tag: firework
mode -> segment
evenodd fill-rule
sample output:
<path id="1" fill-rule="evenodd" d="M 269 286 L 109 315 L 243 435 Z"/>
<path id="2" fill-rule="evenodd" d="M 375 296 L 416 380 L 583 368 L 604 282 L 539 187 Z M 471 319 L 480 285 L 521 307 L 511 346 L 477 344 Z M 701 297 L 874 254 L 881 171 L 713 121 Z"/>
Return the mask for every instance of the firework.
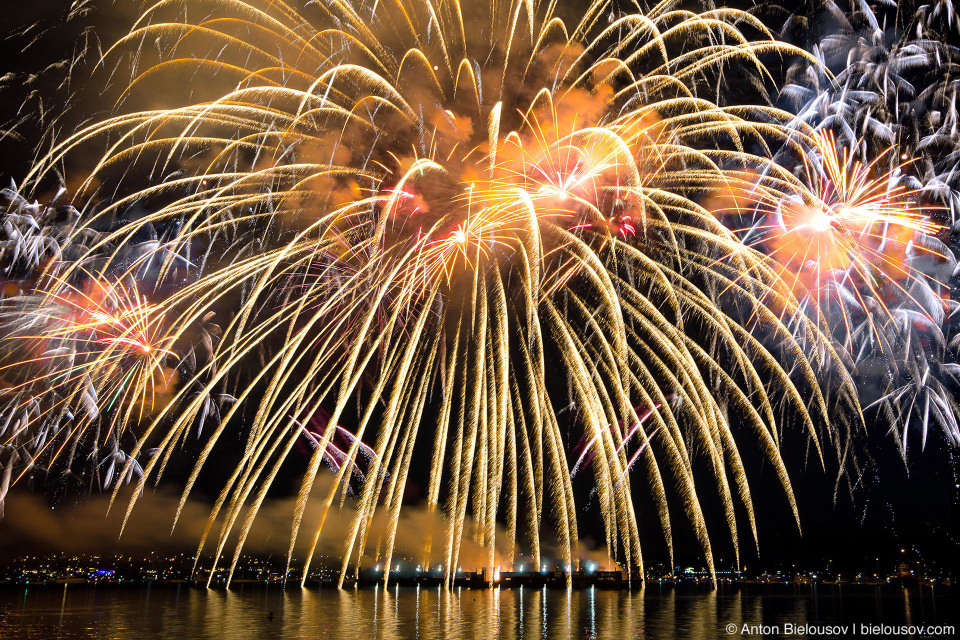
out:
<path id="1" fill-rule="evenodd" d="M 738 231 L 748 245 L 762 250 L 802 295 L 820 296 L 829 287 L 844 287 L 853 293 L 861 310 L 868 308 L 865 297 L 870 296 L 882 306 L 896 297 L 909 297 L 908 289 L 917 277 L 907 264 L 908 253 L 947 259 L 930 244 L 920 239 L 938 234 L 942 229 L 918 203 L 919 191 L 897 183 L 898 169 L 888 174 L 877 169 L 889 150 L 867 164 L 861 163 L 847 148 L 838 146 L 832 133 L 818 131 L 812 136 L 813 148 L 803 159 L 803 176 L 798 183 L 769 188 L 767 183 L 750 192 L 760 221 Z M 850 329 L 850 320 L 845 315 L 846 326 Z"/>
<path id="2" fill-rule="evenodd" d="M 48 274 L 43 280 L 42 290 L 4 300 L 0 313 L 5 331 L 2 343 L 3 362 L 14 362 L 0 367 L 0 376 L 5 381 L 2 438 L 12 457 L 5 470 L 10 474 L 16 469 L 20 477 L 41 462 L 46 469 L 61 468 L 74 475 L 73 463 L 83 447 L 91 448 L 95 462 L 89 481 L 111 487 L 115 478 L 130 480 L 140 471 L 139 464 L 122 450 L 123 433 L 155 415 L 173 395 L 176 375 L 171 363 L 176 361 L 155 306 L 146 302 L 133 285 L 120 280 L 80 271 L 69 282 Z"/>
<path id="3" fill-rule="evenodd" d="M 390 565 L 404 487 L 414 459 L 430 458 L 427 506 L 448 518 L 446 539 L 425 541 L 424 562 L 456 568 L 468 517 L 493 566 L 499 548 L 512 558 L 524 537 L 539 565 L 542 521 L 550 520 L 566 564 L 577 564 L 578 512 L 566 442 L 554 408 L 574 402 L 612 555 L 642 571 L 642 556 L 631 492 L 636 484 L 655 495 L 661 526 L 673 550 L 665 484 L 675 485 L 712 570 L 713 557 L 694 477 L 693 449 L 704 451 L 735 548 L 740 548 L 734 502 L 743 503 L 755 539 L 752 498 L 729 415 L 739 416 L 776 470 L 795 514 L 796 508 L 781 455 L 773 395 L 795 411 L 823 461 L 815 420 L 826 419 L 826 404 L 815 371 L 831 348 L 815 322 L 788 329 L 782 318 L 803 315 L 793 294 L 763 257 L 747 249 L 719 262 L 742 244 L 694 200 L 698 194 L 741 179 L 724 166 L 769 166 L 744 148 L 787 136 L 789 116 L 771 108 L 719 106 L 698 95 L 697 88 L 735 74 L 760 87 L 768 75 L 759 58 L 770 53 L 800 53 L 773 42 L 758 20 L 728 8 L 694 14 L 663 4 L 646 14 L 616 16 L 605 26 L 608 2 L 594 2 L 579 22 L 568 27 L 554 12 L 554 4 L 514 1 L 469 9 L 454 2 L 324 3 L 309 20 L 281 2 L 211 2 L 209 15 L 196 23 L 183 22 L 185 3 L 163 2 L 148 9 L 109 56 L 132 48 L 142 63 L 124 99 L 181 74 L 216 74 L 235 87 L 223 95 L 152 111 L 125 112 L 69 137 L 40 162 L 30 180 L 38 180 L 78 148 L 107 139 L 108 150 L 77 196 L 91 202 L 108 201 L 85 219 L 85 229 L 119 217 L 133 203 L 158 203 L 153 211 L 87 245 L 90 255 L 105 255 L 146 227 L 176 227 L 156 270 L 158 288 L 170 282 L 180 260 L 199 272 L 164 304 L 170 335 L 175 341 L 229 298 L 241 300 L 213 356 L 183 387 L 205 390 L 168 405 L 145 431 L 135 455 L 149 438 L 158 451 L 146 465 L 141 483 L 161 473 L 173 449 L 211 400 L 211 394 L 269 344 L 261 365 L 247 375 L 234 404 L 207 439 L 182 500 L 245 400 L 258 402 L 242 462 L 228 479 L 211 515 L 208 536 L 219 518 L 218 558 L 231 532 L 239 531 L 234 563 L 267 491 L 310 418 L 321 410 L 330 413 L 323 434 L 308 433 L 314 449 L 300 492 L 291 538 L 318 538 L 338 492 L 347 493 L 359 453 L 368 458 L 355 522 L 345 543 L 343 574 L 373 557 Z M 324 460 L 337 470 L 317 531 L 301 532 L 303 510 Z M 390 527 L 370 552 L 370 522 L 378 508 L 387 514 Z M 338 423 L 354 402 L 358 408 L 352 436 L 337 447 Z M 849 378 L 839 393 L 858 415 Z M 751 42 L 736 25 L 747 24 L 762 37 Z M 497 538 L 498 515 L 506 521 L 505 541 Z M 819 348 L 806 354 L 796 333 Z M 643 477 L 624 481 L 634 463 Z"/>
<path id="4" fill-rule="evenodd" d="M 877 158 L 869 180 L 879 186 L 886 179 L 890 188 L 902 192 L 892 200 L 918 214 L 925 203 L 924 211 L 935 221 L 956 223 L 960 205 L 957 177 L 957 99 L 949 70 L 956 63 L 958 53 L 945 36 L 957 29 L 957 16 L 946 2 L 928 6 L 900 2 L 895 8 L 865 2 L 861 5 L 864 18 L 822 39 L 814 27 L 831 7 L 810 4 L 789 19 L 792 41 L 806 41 L 822 61 L 819 67 L 802 60 L 793 65 L 782 94 L 791 100 L 802 122 L 833 131 L 852 157 Z M 839 270 L 841 284 L 827 282 L 819 288 L 830 311 L 837 311 L 837 331 L 850 354 L 849 360 L 858 367 L 883 371 L 879 376 L 857 375 L 865 403 L 879 410 L 883 421 L 891 426 L 906 461 L 908 433 L 919 433 L 921 446 L 926 444 L 929 425 L 938 425 L 949 444 L 960 442 L 956 403 L 957 365 L 956 305 L 948 293 L 956 281 L 956 258 L 946 242 L 946 230 L 933 236 L 930 229 L 899 229 L 893 221 L 888 247 L 893 255 L 877 256 L 862 265 L 877 277 L 865 288 Z"/>
<path id="5" fill-rule="evenodd" d="M 838 145 L 830 130 L 813 134 L 808 154 L 803 156 L 799 182 L 760 179 L 750 192 L 731 198 L 738 206 L 722 209 L 727 214 L 754 216 L 756 221 L 737 231 L 746 244 L 762 252 L 793 288 L 811 316 L 823 314 L 852 368 L 882 359 L 890 370 L 887 388 L 870 406 L 883 406 L 886 420 L 899 432 L 901 449 L 906 453 L 909 422 L 916 408 L 920 416 L 924 444 L 931 419 L 940 426 L 951 441 L 957 439 L 956 410 L 949 387 L 955 376 L 951 366 L 943 363 L 947 348 L 943 332 L 947 312 L 952 306 L 948 281 L 957 264 L 950 249 L 936 237 L 944 229 L 935 219 L 943 214 L 943 207 L 921 205 L 925 190 L 907 187 L 903 170 L 910 162 L 888 169 L 889 149 L 868 163 L 861 162 L 848 147 Z"/>

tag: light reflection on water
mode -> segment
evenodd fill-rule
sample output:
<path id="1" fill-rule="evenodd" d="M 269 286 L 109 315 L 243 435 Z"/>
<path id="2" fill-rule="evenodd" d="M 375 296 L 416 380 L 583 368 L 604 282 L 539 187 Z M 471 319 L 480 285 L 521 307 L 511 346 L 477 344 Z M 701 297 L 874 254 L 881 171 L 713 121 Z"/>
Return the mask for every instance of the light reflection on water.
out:
<path id="1" fill-rule="evenodd" d="M 796 623 L 829 624 L 930 624 L 945 621 L 948 614 L 947 594 L 927 587 L 911 591 L 890 588 L 835 586 L 790 586 L 740 589 L 727 587 L 717 591 L 652 587 L 634 591 L 540 589 L 486 590 L 395 587 L 338 591 L 331 589 L 284 590 L 248 584 L 226 591 L 170 585 L 135 588 L 69 586 L 0 589 L 0 638 L 35 640 L 164 640 L 228 638 L 232 640 L 263 640 L 297 638 L 353 639 L 430 639 L 517 638 L 529 639 L 606 638 L 696 639 L 760 637 L 739 632 L 743 625 Z M 737 632 L 728 635 L 726 625 L 736 625 Z"/>

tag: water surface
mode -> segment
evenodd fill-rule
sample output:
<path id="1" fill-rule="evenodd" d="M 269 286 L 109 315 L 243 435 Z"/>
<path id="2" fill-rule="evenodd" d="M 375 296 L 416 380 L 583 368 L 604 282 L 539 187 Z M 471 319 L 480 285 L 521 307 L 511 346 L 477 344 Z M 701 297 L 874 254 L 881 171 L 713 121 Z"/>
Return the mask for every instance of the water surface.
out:
<path id="1" fill-rule="evenodd" d="M 203 639 L 260 640 L 306 638 L 339 639 L 549 639 L 596 638 L 637 639 L 787 637 L 865 637 L 861 634 L 787 633 L 786 624 L 842 625 L 883 624 L 896 626 L 947 623 L 949 615 L 948 592 L 927 587 L 911 589 L 820 585 L 755 587 L 722 586 L 719 590 L 649 586 L 633 591 L 542 589 L 487 590 L 398 587 L 343 590 L 325 589 L 287 589 L 247 584 L 227 591 L 168 585 L 129 587 L 72 585 L 0 589 L 0 638 L 31 640 L 158 640 Z M 779 632 L 756 633 L 742 630 L 744 625 L 779 625 Z"/>

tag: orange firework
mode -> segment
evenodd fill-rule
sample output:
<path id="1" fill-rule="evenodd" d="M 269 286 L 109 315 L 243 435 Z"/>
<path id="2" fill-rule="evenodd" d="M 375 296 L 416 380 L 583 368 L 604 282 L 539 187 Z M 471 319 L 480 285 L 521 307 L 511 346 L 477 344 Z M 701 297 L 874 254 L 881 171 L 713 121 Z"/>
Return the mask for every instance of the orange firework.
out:
<path id="1" fill-rule="evenodd" d="M 162 317 L 155 306 L 147 302 L 135 287 L 121 280 L 83 271 L 82 284 L 74 284 L 52 276 L 44 291 L 12 301 L 18 317 L 6 339 L 8 348 L 22 355 L 0 369 L 4 375 L 22 378 L 10 391 L 30 400 L 39 396 L 52 407 L 36 418 L 40 421 L 62 412 L 71 417 L 79 408 L 80 414 L 66 437 L 52 438 L 31 454 L 35 457 L 52 446 L 54 460 L 64 449 L 72 450 L 78 437 L 92 424 L 102 424 L 98 439 L 105 443 L 128 426 L 154 414 L 174 385 L 175 372 L 166 365 L 167 358 L 175 355 L 169 348 L 172 338 L 164 334 Z M 25 434 L 13 432 L 8 439 L 13 440 Z"/>
<path id="2" fill-rule="evenodd" d="M 812 152 L 803 159 L 803 177 L 799 183 L 786 182 L 781 177 L 760 179 L 750 194 L 762 217 L 758 223 L 742 230 L 745 244 L 761 249 L 777 267 L 786 283 L 801 296 L 812 295 L 820 304 L 822 295 L 834 285 L 850 291 L 861 308 L 870 308 L 867 297 L 875 299 L 886 314 L 892 300 L 909 296 L 910 280 L 918 277 L 905 262 L 909 253 L 922 253 L 943 257 L 916 240 L 920 237 L 938 234 L 942 227 L 931 219 L 919 203 L 919 191 L 898 184 L 896 178 L 905 163 L 886 173 L 881 171 L 880 164 L 893 151 L 889 148 L 867 164 L 858 160 L 845 148 L 839 148 L 832 133 L 817 131 L 812 137 Z M 849 318 L 844 310 L 844 319 L 849 329 Z"/>
<path id="3" fill-rule="evenodd" d="M 797 301 L 760 255 L 739 256 L 731 267 L 708 264 L 740 243 L 694 199 L 728 177 L 724 165 L 767 166 L 772 161 L 744 150 L 791 134 L 790 115 L 772 108 L 720 106 L 697 94 L 705 79 L 722 78 L 732 66 L 760 82 L 769 75 L 759 59 L 773 53 L 806 54 L 777 42 L 754 16 L 728 8 L 693 14 L 670 2 L 605 23 L 611 3 L 595 0 L 577 23 L 564 24 L 553 2 L 437 3 L 427 0 L 317 4 L 316 25 L 277 0 L 215 2 L 202 22 L 189 22 L 186 0 L 152 3 L 108 57 L 136 47 L 137 69 L 126 96 L 135 97 L 146 84 L 177 88 L 181 71 L 223 80 L 186 95 L 171 95 L 158 110 L 118 114 L 67 137 L 38 162 L 27 183 L 34 184 L 83 147 L 108 148 L 77 193 L 82 200 L 109 191 L 117 197 L 85 218 L 75 235 L 104 226 L 134 202 L 151 212 L 100 236 L 91 254 L 130 244 L 140 228 L 176 228 L 176 245 L 209 247 L 196 281 L 177 284 L 166 315 L 177 336 L 229 300 L 240 301 L 213 356 L 142 434 L 137 450 L 156 449 L 140 481 L 160 476 L 175 446 L 205 413 L 211 393 L 250 371 L 236 389 L 237 401 L 206 446 L 186 486 L 185 501 L 210 453 L 243 402 L 258 404 L 241 470 L 227 483 L 210 519 L 225 523 L 215 542 L 217 558 L 235 541 L 233 567 L 262 501 L 307 418 L 325 404 L 331 415 L 300 484 L 290 546 L 306 542 L 308 568 L 339 490 L 345 495 L 363 441 L 375 450 L 343 548 L 342 581 L 372 557 L 390 565 L 412 454 L 434 433 L 426 505 L 449 522 L 441 539 L 425 540 L 423 560 L 439 560 L 452 580 L 469 518 L 492 567 L 502 545 L 512 555 L 524 537 L 539 564 L 541 523 L 550 518 L 563 562 L 576 564 L 579 511 L 555 407 L 575 400 L 578 426 L 591 444 L 591 469 L 611 553 L 642 574 L 643 560 L 624 442 L 631 437 L 672 553 L 672 528 L 666 486 L 673 485 L 712 569 L 713 553 L 698 495 L 719 495 L 735 550 L 742 540 L 734 505 L 740 499 L 755 536 L 752 501 L 728 415 L 731 406 L 752 426 L 796 513 L 770 393 L 783 393 L 823 457 L 815 418 L 828 412 L 815 369 L 781 316 L 798 312 Z M 315 531 L 300 526 L 337 425 L 358 398 L 353 437 L 326 492 Z M 757 312 L 793 357 L 785 366 L 739 320 L 743 305 Z M 690 451 L 709 455 L 717 491 L 697 492 Z M 390 530 L 376 542 L 368 526 L 377 512 L 387 513 Z M 714 297 L 740 275 L 746 282 L 733 301 Z M 802 336 L 832 351 L 818 325 L 809 323 Z M 839 395 L 858 416 L 854 390 L 848 380 Z M 166 253 L 157 286 L 174 285 Z M 793 379 L 801 377 L 815 396 L 803 398 Z M 778 287 L 779 297 L 763 305 L 765 286 Z M 761 34 L 754 41 L 738 31 L 742 23 Z M 775 383 L 762 385 L 757 369 L 772 373 Z M 643 422 L 636 407 L 658 407 Z M 127 187 L 141 173 L 150 186 Z"/>

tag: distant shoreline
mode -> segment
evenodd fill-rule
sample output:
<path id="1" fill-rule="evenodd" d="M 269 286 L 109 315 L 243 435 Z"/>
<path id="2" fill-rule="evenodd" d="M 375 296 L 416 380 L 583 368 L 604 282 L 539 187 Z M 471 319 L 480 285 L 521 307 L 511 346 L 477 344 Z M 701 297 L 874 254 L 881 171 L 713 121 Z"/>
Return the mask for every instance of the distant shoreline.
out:
<path id="1" fill-rule="evenodd" d="M 299 580 L 288 580 L 285 585 L 281 580 L 260 580 L 243 578 L 232 580 L 229 589 L 223 581 L 215 582 L 208 587 L 206 580 L 189 580 L 183 579 L 165 580 L 93 581 L 73 579 L 23 582 L 0 582 L 0 590 L 79 588 L 137 589 L 187 587 L 200 590 L 237 591 L 249 586 L 296 590 L 301 588 Z M 850 590 L 858 592 L 882 590 L 896 592 L 934 589 L 941 592 L 953 592 L 950 584 L 878 582 L 763 582 L 751 580 L 732 581 L 726 580 L 717 582 L 717 590 L 734 590 L 755 593 L 765 592 L 776 593 L 816 590 Z M 714 590 L 710 582 L 689 580 L 671 581 L 651 580 L 620 584 L 563 584 L 551 582 L 504 584 L 480 584 L 464 580 L 455 582 L 451 590 L 503 590 L 536 589 L 585 591 L 593 588 L 612 591 L 668 590 L 700 592 Z M 388 588 L 443 588 L 443 580 L 412 582 L 397 579 L 388 582 Z M 348 580 L 340 590 L 360 589 L 370 591 L 384 588 L 382 581 Z M 307 580 L 303 588 L 310 590 L 338 590 L 336 581 Z"/>

